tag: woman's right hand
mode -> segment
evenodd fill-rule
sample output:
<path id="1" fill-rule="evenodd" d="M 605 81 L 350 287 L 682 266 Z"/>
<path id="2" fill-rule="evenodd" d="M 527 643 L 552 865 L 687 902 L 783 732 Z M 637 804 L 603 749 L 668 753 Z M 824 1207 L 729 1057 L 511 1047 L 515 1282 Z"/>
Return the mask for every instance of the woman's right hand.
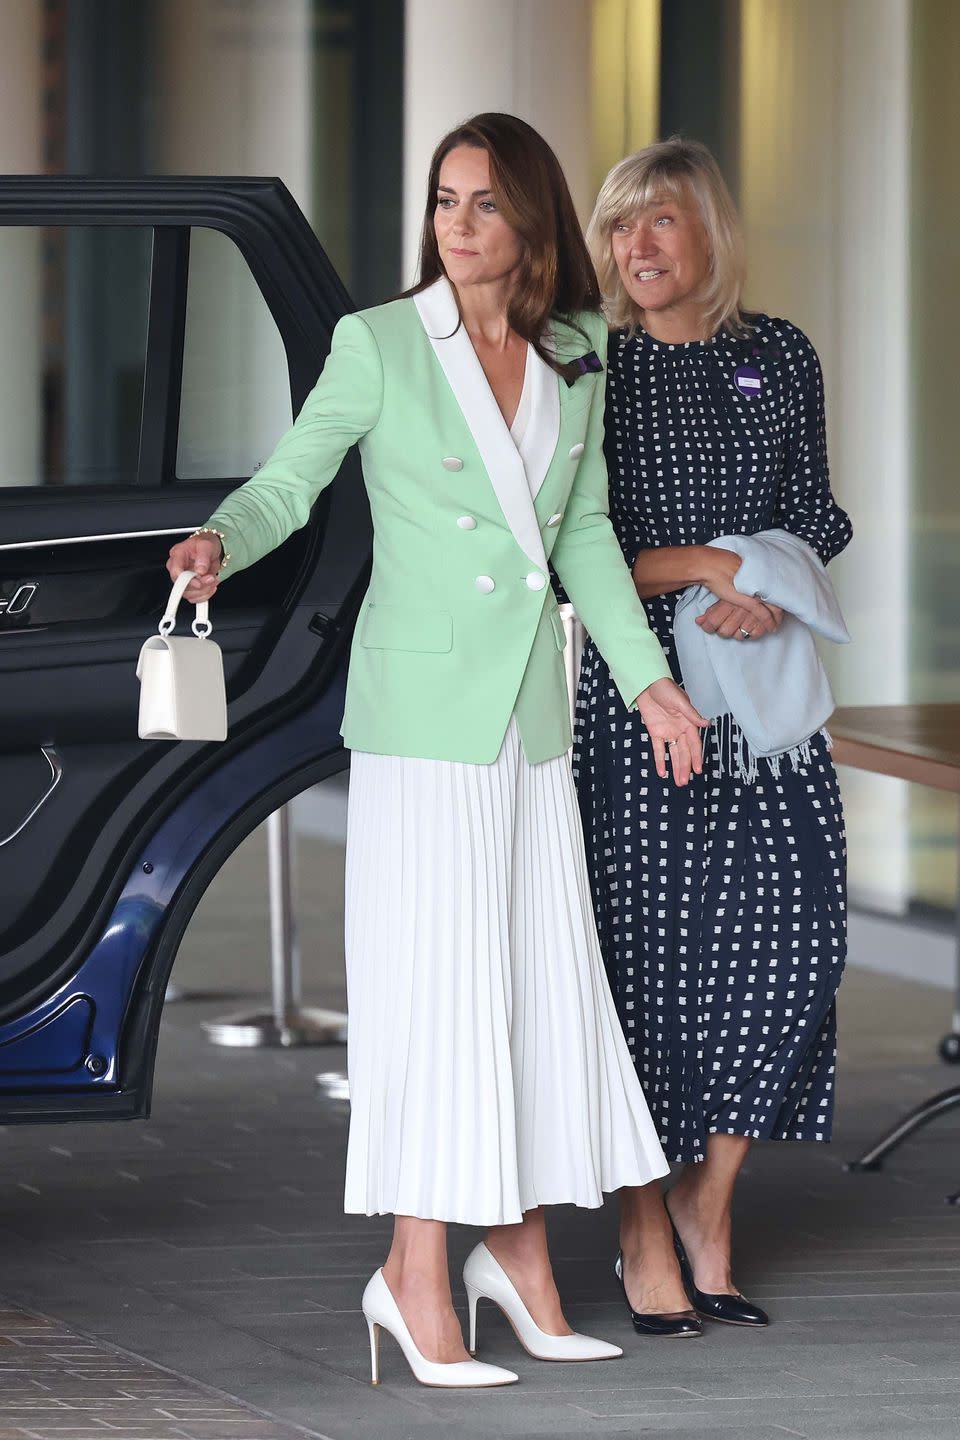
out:
<path id="1" fill-rule="evenodd" d="M 185 598 L 194 604 L 211 599 L 219 584 L 219 571 L 222 560 L 222 546 L 219 538 L 212 534 L 192 535 L 171 547 L 166 567 L 173 581 L 185 570 L 195 571 L 195 577 L 185 590 Z"/>
<path id="2" fill-rule="evenodd" d="M 699 547 L 701 554 L 701 582 L 719 600 L 736 607 L 754 617 L 756 623 L 754 627 L 758 633 L 767 633 L 771 627 L 771 614 L 769 608 L 758 598 L 741 593 L 735 586 L 734 578 L 742 563 L 741 557 L 734 552 L 715 546 Z"/>

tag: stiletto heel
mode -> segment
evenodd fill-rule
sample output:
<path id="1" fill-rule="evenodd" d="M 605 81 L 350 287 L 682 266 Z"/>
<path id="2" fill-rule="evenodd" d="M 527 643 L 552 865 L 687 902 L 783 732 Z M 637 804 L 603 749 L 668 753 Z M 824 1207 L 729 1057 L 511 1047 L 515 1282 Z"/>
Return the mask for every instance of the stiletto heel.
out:
<path id="1" fill-rule="evenodd" d="M 468 1283 L 466 1289 L 468 1300 L 469 1334 L 468 1349 L 471 1355 L 475 1355 L 477 1347 L 477 1308 L 480 1295 L 480 1291 Z"/>
<path id="2" fill-rule="evenodd" d="M 380 1326 L 368 1316 L 367 1319 L 369 1334 L 371 1357 L 371 1384 L 375 1386 L 379 1385 L 379 1348 Z"/>
<path id="3" fill-rule="evenodd" d="M 433 1362 L 426 1359 L 416 1346 L 380 1268 L 367 1284 L 362 1301 L 362 1309 L 369 1328 L 371 1351 L 372 1385 L 379 1385 L 379 1342 L 381 1329 L 385 1329 L 398 1343 L 416 1379 L 423 1385 L 447 1388 L 476 1388 L 513 1384 L 519 1378 L 514 1372 L 473 1360 L 448 1363 Z"/>
<path id="4" fill-rule="evenodd" d="M 582 1361 L 618 1358 L 624 1353 L 620 1347 L 580 1334 L 552 1335 L 542 1330 L 533 1319 L 509 1277 L 486 1246 L 482 1242 L 469 1255 L 464 1267 L 464 1280 L 467 1290 L 471 1324 L 470 1328 L 472 1347 L 476 1340 L 476 1305 L 479 1298 L 488 1298 L 498 1305 L 506 1317 L 524 1349 L 534 1358 L 553 1361 Z"/>

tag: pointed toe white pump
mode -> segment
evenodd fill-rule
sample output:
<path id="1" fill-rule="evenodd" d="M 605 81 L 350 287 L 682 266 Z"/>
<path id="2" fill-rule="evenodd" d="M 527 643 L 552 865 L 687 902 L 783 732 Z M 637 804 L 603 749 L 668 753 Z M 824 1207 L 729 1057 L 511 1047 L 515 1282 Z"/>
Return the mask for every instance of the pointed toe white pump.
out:
<path id="1" fill-rule="evenodd" d="M 620 1358 L 623 1353 L 621 1348 L 605 1341 L 575 1333 L 567 1335 L 552 1335 L 544 1331 L 536 1324 L 509 1277 L 485 1244 L 479 1243 L 467 1258 L 463 1273 L 469 1308 L 469 1351 L 474 1354 L 476 1347 L 476 1318 L 478 1301 L 482 1298 L 490 1299 L 502 1310 L 525 1350 L 534 1358 L 550 1361 L 574 1362 Z"/>
<path id="2" fill-rule="evenodd" d="M 383 1275 L 382 1269 L 378 1269 L 367 1284 L 362 1301 L 363 1312 L 367 1322 L 370 1337 L 372 1384 L 379 1385 L 379 1342 L 381 1329 L 388 1331 L 398 1343 L 416 1379 L 425 1386 L 448 1388 L 480 1388 L 513 1384 L 519 1377 L 512 1371 L 473 1360 L 448 1363 L 431 1362 L 422 1355 L 415 1343 Z"/>

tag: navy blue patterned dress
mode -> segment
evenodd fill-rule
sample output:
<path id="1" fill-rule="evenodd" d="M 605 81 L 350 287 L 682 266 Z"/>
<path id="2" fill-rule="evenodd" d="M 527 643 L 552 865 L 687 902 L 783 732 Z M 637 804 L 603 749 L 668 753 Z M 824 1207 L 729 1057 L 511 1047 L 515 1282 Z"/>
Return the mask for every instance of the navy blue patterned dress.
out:
<path id="1" fill-rule="evenodd" d="M 846 851 L 838 783 L 825 738 L 814 737 L 807 757 L 781 763 L 778 775 L 761 759 L 757 780 L 745 783 L 730 762 L 743 740 L 730 718 L 706 734 L 704 773 L 683 790 L 658 778 L 643 722 L 625 709 L 600 653 L 588 641 L 579 682 L 574 760 L 601 946 L 624 1030 L 668 1160 L 703 1160 L 708 1133 L 729 1133 L 761 1139 L 828 1140 L 831 1132 L 835 1065 L 835 999 L 845 959 Z M 645 548 L 705 543 L 720 535 L 783 528 L 806 540 L 826 563 L 849 543 L 851 524 L 829 491 L 821 370 L 808 338 L 784 320 L 754 315 L 755 332 L 747 342 L 720 333 L 710 341 L 671 345 L 614 331 L 609 344 L 606 437 L 612 519 L 628 564 Z M 645 601 L 648 617 L 679 681 L 673 642 L 674 593 Z"/>

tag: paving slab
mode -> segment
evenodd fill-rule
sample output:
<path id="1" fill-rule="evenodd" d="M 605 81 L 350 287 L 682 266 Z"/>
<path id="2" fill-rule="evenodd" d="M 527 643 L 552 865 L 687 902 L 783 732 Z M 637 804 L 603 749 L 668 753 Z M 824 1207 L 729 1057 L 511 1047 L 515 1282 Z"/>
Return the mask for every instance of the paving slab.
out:
<path id="1" fill-rule="evenodd" d="M 414 1383 L 395 1345 L 383 1339 L 383 1386 L 369 1386 L 367 1338 L 359 1306 L 364 1282 L 386 1253 L 390 1222 L 340 1214 L 348 1108 L 319 1094 L 314 1077 L 345 1065 L 341 1047 L 284 1052 L 219 1050 L 206 1042 L 200 1022 L 239 1008 L 236 996 L 266 993 L 265 851 L 259 835 L 246 844 L 211 889 L 185 938 L 174 976 L 192 998 L 166 1007 L 152 1119 L 145 1123 L 0 1129 L 0 1440 L 287 1440 L 296 1435 L 328 1440 L 578 1440 L 586 1436 L 828 1440 L 955 1440 L 960 1428 L 960 1214 L 943 1197 L 960 1186 L 960 1114 L 946 1116 L 912 1141 L 877 1175 L 851 1175 L 842 1167 L 878 1130 L 920 1098 L 960 1077 L 935 1059 L 936 1041 L 948 1024 L 948 996 L 929 987 L 852 969 L 840 998 L 841 1057 L 836 1137 L 832 1146 L 766 1145 L 751 1152 L 739 1192 L 735 1228 L 738 1282 L 774 1314 L 766 1333 L 708 1325 L 704 1339 L 680 1344 L 637 1338 L 628 1327 L 612 1271 L 617 1229 L 614 1203 L 597 1213 L 558 1208 L 548 1217 L 557 1275 L 572 1324 L 624 1345 L 624 1359 L 599 1366 L 543 1365 L 526 1356 L 492 1306 L 481 1309 L 482 1357 L 518 1370 L 521 1384 L 482 1395 L 425 1390 Z M 308 999 L 342 1008 L 342 848 L 321 839 L 300 841 L 301 944 Z M 454 1226 L 450 1246 L 454 1274 L 480 1232 Z"/>

